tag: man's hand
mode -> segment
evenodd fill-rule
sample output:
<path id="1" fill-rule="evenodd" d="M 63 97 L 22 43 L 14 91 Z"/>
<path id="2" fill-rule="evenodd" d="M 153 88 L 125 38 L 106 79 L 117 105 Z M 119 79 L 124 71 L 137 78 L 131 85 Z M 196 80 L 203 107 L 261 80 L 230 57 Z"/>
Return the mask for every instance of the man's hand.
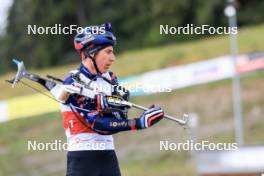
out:
<path id="1" fill-rule="evenodd" d="M 94 96 L 96 97 L 94 98 L 95 102 L 96 109 L 99 111 L 104 109 L 108 108 L 108 103 L 106 97 L 103 95 L 99 94 Z"/>
<path id="2" fill-rule="evenodd" d="M 154 107 L 156 106 L 151 106 L 148 110 L 143 113 L 140 117 L 136 119 L 136 129 L 144 129 L 149 127 L 152 126 L 158 122 L 162 119 L 164 115 L 164 111 L 159 107 L 158 106 Z"/>

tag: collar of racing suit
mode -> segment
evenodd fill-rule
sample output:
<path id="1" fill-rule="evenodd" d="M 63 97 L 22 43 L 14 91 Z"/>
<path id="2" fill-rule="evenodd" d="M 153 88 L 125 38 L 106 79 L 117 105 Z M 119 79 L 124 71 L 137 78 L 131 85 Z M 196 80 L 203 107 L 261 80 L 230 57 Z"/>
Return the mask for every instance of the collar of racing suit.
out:
<path id="1" fill-rule="evenodd" d="M 97 76 L 95 75 L 93 75 L 83 64 L 82 62 L 79 67 L 79 69 L 80 73 L 84 74 L 87 78 L 92 79 Z"/>

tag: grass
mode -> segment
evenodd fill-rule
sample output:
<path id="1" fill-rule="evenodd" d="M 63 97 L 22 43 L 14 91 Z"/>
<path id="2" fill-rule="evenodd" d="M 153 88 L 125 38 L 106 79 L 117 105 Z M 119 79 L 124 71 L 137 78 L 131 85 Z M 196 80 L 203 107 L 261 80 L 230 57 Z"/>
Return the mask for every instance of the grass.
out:
<path id="1" fill-rule="evenodd" d="M 22 119 L 14 120 L 7 123 L 0 123 L 0 132 L 1 136 L 0 141 L 0 175 L 60 175 L 64 175 L 65 171 L 66 151 L 27 151 L 27 140 L 35 140 L 39 142 L 51 142 L 55 140 L 65 140 L 60 113 L 56 112 Z M 126 132 L 115 135 L 115 142 L 122 172 L 125 176 L 136 175 L 141 175 L 143 170 L 145 175 L 161 176 L 176 175 L 195 175 L 195 167 L 189 152 L 165 151 L 159 151 L 159 140 L 168 140 L 172 142 L 182 142 L 189 138 L 189 134 L 170 121 L 163 121 L 159 125 L 143 131 L 135 132 Z M 214 107 L 215 101 L 219 103 L 219 96 L 228 98 L 228 92 L 230 85 L 230 81 L 224 79 L 224 81 L 212 83 L 206 86 L 201 85 L 181 90 L 176 90 L 168 94 L 158 94 L 132 98 L 137 103 L 146 105 L 154 102 L 164 107 L 169 114 L 174 114 L 178 115 L 187 110 L 195 109 L 195 111 L 200 117 L 199 136 L 200 140 L 208 140 L 211 142 L 234 142 L 234 133 L 233 129 L 224 127 L 232 117 L 232 101 L 226 101 L 227 104 L 217 104 L 219 109 L 227 108 L 227 114 L 221 113 L 215 116 L 211 115 L 219 111 Z M 243 86 L 244 107 L 245 111 L 244 115 L 245 129 L 245 138 L 246 144 L 252 145 L 259 144 L 264 140 L 264 135 L 262 132 L 264 129 L 264 120 L 260 118 L 263 112 L 262 108 L 264 104 L 262 92 L 264 88 L 263 76 L 264 72 L 258 72 L 253 74 L 243 76 L 241 81 Z M 203 133 L 208 127 L 212 130 L 220 130 L 216 133 L 211 133 L 204 136 Z M 198 100 L 206 94 L 211 96 L 206 98 L 206 102 L 192 100 Z M 130 114 L 134 118 L 138 112 L 132 111 Z M 217 123 L 220 129 L 212 129 Z M 260 106 L 259 113 L 253 111 Z M 258 84 L 258 89 L 254 86 Z M 174 102 L 174 106 L 170 105 Z M 226 123 L 220 124 L 226 121 Z"/>
<path id="2" fill-rule="evenodd" d="M 64 134 L 62 125 L 61 120 L 59 117 L 59 113 L 52 113 L 34 117 L 30 117 L 26 119 L 20 119 L 11 121 L 7 123 L 0 123 L 0 131 L 1 135 L 0 142 L 0 153 L 1 157 L 0 162 L 0 175 L 34 175 L 34 171 L 41 170 L 43 166 L 43 162 L 47 162 L 44 157 L 53 152 L 41 151 L 27 151 L 27 141 L 29 140 L 41 142 L 45 142 L 52 141 L 57 138 L 63 140 L 64 138 Z M 63 155 L 60 156 L 62 157 L 55 161 L 57 162 L 64 159 Z"/>

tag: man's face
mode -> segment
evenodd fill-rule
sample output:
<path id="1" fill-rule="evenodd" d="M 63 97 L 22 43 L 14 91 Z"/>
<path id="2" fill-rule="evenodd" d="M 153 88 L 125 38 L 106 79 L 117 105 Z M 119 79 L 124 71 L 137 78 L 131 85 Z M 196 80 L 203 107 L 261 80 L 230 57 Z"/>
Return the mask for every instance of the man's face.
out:
<path id="1" fill-rule="evenodd" d="M 113 51 L 113 47 L 111 46 L 109 46 L 105 48 L 101 50 L 100 50 L 96 56 L 96 63 L 100 72 L 103 73 L 107 72 L 110 67 L 114 62 L 115 60 L 115 56 Z"/>

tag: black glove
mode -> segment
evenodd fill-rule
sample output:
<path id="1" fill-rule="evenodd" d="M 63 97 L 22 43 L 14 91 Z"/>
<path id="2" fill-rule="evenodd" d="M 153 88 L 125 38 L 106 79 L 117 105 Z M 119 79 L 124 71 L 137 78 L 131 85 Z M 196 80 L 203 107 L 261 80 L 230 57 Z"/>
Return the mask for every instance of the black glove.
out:
<path id="1" fill-rule="evenodd" d="M 128 107 L 127 105 L 122 103 L 123 100 L 124 102 L 124 99 L 120 97 L 114 96 L 110 96 L 99 94 L 97 95 L 95 95 L 95 105 L 97 110 L 99 111 L 113 108 L 116 109 L 125 109 L 123 108 Z"/>

